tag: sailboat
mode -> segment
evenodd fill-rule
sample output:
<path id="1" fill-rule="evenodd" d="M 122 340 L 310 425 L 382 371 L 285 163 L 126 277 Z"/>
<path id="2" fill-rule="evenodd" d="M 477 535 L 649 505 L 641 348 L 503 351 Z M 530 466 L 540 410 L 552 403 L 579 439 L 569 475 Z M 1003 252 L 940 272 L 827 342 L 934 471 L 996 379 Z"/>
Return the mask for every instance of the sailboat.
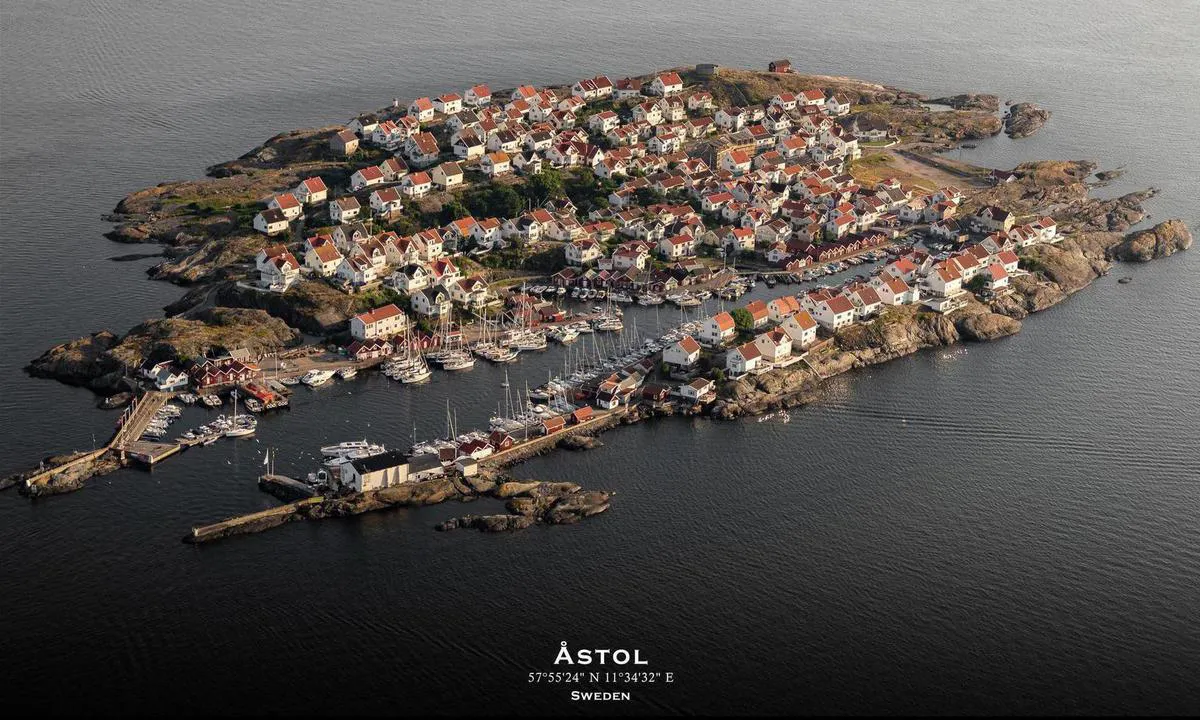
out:
<path id="1" fill-rule="evenodd" d="M 238 394 L 235 388 L 231 394 L 233 406 L 233 412 L 232 421 L 229 427 L 224 431 L 224 435 L 231 438 L 246 437 L 254 434 L 256 430 L 257 421 L 253 416 L 247 415 L 238 416 Z"/>
<path id="2" fill-rule="evenodd" d="M 397 368 L 395 375 L 397 379 L 406 384 L 413 384 L 426 381 L 433 375 L 420 350 L 416 349 L 411 327 L 406 330 L 405 343 L 405 357 Z"/>

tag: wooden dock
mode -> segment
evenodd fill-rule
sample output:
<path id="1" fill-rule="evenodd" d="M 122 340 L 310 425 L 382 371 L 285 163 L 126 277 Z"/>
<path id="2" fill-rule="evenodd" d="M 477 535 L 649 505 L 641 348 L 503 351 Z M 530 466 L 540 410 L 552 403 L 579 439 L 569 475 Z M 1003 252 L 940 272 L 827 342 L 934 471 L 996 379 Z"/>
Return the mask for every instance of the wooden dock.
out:
<path id="1" fill-rule="evenodd" d="M 182 450 L 184 446 L 177 443 L 171 443 L 144 441 L 137 440 L 124 443 L 119 450 L 127 460 L 133 460 L 148 466 L 152 466 Z"/>

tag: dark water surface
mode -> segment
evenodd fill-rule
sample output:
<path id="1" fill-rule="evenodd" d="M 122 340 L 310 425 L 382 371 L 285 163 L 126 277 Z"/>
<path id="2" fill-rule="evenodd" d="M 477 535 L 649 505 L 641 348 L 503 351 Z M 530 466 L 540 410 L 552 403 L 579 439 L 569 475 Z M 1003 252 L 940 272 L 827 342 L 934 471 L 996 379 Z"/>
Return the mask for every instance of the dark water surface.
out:
<path id="1" fill-rule="evenodd" d="M 195 549 L 177 541 L 190 525 L 274 504 L 254 487 L 264 444 L 279 448 L 280 471 L 301 472 L 319 443 L 364 436 L 400 446 L 417 424 L 423 435 L 440 431 L 449 397 L 463 426 L 482 422 L 499 398 L 503 370 L 484 367 L 413 390 L 374 376 L 300 395 L 290 413 L 262 421 L 257 438 L 184 453 L 153 472 L 119 471 L 72 495 L 31 503 L 11 492 L 0 496 L 0 654 L 16 704 L 46 711 L 497 712 L 613 711 L 746 712 L 1200 712 L 1200 440 L 1197 435 L 1200 340 L 1200 253 L 1191 252 L 1104 279 L 1003 342 L 931 352 L 835 380 L 823 400 L 784 424 L 672 420 L 611 432 L 598 451 L 533 459 L 517 472 L 618 491 L 612 511 L 583 525 L 500 536 L 432 532 L 432 525 L 465 509 L 439 507 L 304 524 Z M 0 321 L 7 347 L 0 359 L 0 473 L 107 435 L 114 416 L 93 409 L 90 393 L 22 375 L 20 367 L 48 346 L 102 327 L 122 332 L 181 295 L 181 289 L 141 278 L 153 259 L 117 264 L 106 258 L 141 250 L 104 241 L 102 215 L 130 190 L 195 175 L 284 129 L 332 123 L 391 100 L 487 82 L 495 88 L 704 62 L 757 67 L 780 55 L 805 71 L 857 76 L 934 94 L 982 90 L 1047 106 L 1055 115 L 1039 136 L 1017 142 L 998 138 L 960 156 L 1004 168 L 1026 159 L 1090 157 L 1128 172 L 1110 192 L 1158 186 L 1152 214 L 1199 224 L 1200 11 L 1196 2 L 969 4 L 939 11 L 917 1 L 864 6 L 762 2 L 751 5 L 619 2 L 588 6 L 565 3 L 6 3 L 0 14 L 0 244 Z M 561 640 L 575 647 L 640 648 L 653 669 L 676 673 L 674 685 L 634 690 L 633 703 L 592 707 L 567 702 L 568 687 L 530 687 L 528 672 L 550 670 Z M 537 382 L 564 359 L 558 349 L 513 366 L 513 383 Z M 677 319 L 669 310 L 632 312 L 644 332 Z"/>

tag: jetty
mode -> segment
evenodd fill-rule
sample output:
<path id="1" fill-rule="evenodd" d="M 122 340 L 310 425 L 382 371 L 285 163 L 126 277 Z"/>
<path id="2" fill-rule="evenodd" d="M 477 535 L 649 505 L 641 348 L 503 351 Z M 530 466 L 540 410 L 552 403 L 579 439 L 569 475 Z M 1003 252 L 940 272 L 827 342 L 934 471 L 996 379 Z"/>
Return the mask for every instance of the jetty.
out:
<path id="1" fill-rule="evenodd" d="M 202 543 L 232 535 L 256 532 L 283 524 L 297 517 L 301 508 L 312 505 L 319 505 L 326 500 L 321 497 L 311 497 L 301 500 L 260 511 L 231 518 L 212 524 L 194 527 L 184 541 L 190 543 Z"/>
<path id="2" fill-rule="evenodd" d="M 135 460 L 149 466 L 179 451 L 181 446 L 175 444 L 146 442 L 139 439 L 155 416 L 173 395 L 165 392 L 150 391 L 132 401 L 130 407 L 126 409 L 116 430 L 110 440 L 102 446 L 76 456 L 64 463 L 52 467 L 39 469 L 25 474 L 21 481 L 26 493 L 35 495 L 43 493 L 56 479 L 67 477 L 73 474 L 90 475 L 89 469 L 110 453 L 120 465 Z"/>

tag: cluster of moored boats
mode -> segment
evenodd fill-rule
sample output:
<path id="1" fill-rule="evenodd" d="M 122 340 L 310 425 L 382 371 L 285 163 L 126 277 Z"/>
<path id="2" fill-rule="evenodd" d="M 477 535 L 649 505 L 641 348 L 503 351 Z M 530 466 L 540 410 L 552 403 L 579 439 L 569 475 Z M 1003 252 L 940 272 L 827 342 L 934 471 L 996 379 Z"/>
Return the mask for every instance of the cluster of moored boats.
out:
<path id="1" fill-rule="evenodd" d="M 180 416 L 182 411 L 180 407 L 172 404 L 167 404 L 157 411 L 141 435 L 141 439 L 150 440 L 158 440 L 165 436 L 170 425 L 176 421 Z"/>
<path id="2" fill-rule="evenodd" d="M 357 374 L 357 369 L 351 366 L 347 366 L 336 370 L 330 369 L 313 369 L 298 377 L 279 377 L 279 382 L 286 386 L 292 386 L 303 384 L 313 388 L 320 387 L 330 382 L 336 377 L 346 380 L 354 378 Z"/>
<path id="3" fill-rule="evenodd" d="M 186 431 L 177 438 L 177 442 L 189 445 L 209 445 L 224 437 L 232 438 L 247 437 L 253 435 L 257 429 L 257 419 L 250 415 L 238 413 L 238 405 L 237 398 L 233 397 L 234 412 L 230 417 L 222 414 L 213 420 L 193 430 Z M 176 419 L 180 415 L 178 406 L 166 405 L 163 410 L 174 408 L 170 411 Z"/>

